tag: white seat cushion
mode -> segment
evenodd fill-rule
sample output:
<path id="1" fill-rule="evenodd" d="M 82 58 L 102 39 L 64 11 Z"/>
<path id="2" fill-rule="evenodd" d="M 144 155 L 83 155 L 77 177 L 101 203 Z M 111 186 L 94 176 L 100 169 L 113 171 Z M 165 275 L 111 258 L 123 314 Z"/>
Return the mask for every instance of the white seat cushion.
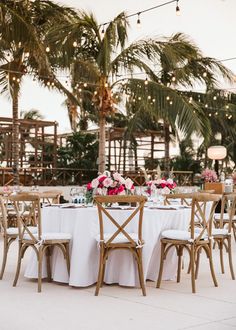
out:
<path id="1" fill-rule="evenodd" d="M 216 221 L 220 221 L 221 217 L 221 214 L 219 213 L 215 213 L 214 216 L 214 218 Z M 229 219 L 229 214 L 228 213 L 224 213 L 223 216 L 223 220 L 224 220 L 228 221 Z M 235 217 L 234 215 L 233 220 L 236 220 L 236 216 Z"/>
<path id="2" fill-rule="evenodd" d="M 7 228 L 7 229 L 6 231 L 8 235 L 18 235 L 18 228 L 16 227 L 11 227 Z"/>
<path id="3" fill-rule="evenodd" d="M 6 229 L 8 235 L 18 235 L 18 228 L 16 227 L 9 227 L 8 229 L 7 227 L 7 231 Z M 28 226 L 29 230 L 34 234 L 37 233 L 37 227 L 35 226 L 36 227 L 32 226 Z"/>
<path id="4" fill-rule="evenodd" d="M 187 241 L 191 240 L 191 233 L 189 231 L 177 230 L 166 230 L 162 232 L 162 238 L 164 238 L 176 240 L 182 240 Z M 195 234 L 194 238 L 196 239 L 198 237 L 199 233 L 200 232 L 195 232 Z M 202 239 L 206 239 L 207 238 L 205 234 Z"/>
<path id="5" fill-rule="evenodd" d="M 51 232 L 53 233 L 44 233 L 41 235 L 41 239 L 44 241 L 49 240 L 70 240 L 72 236 L 68 233 L 55 233 Z M 25 234 L 23 237 L 23 239 L 27 240 L 31 240 L 32 239 L 29 234 Z M 36 241 L 38 239 L 36 235 L 35 237 Z"/>
<path id="6" fill-rule="evenodd" d="M 126 243 L 131 242 L 121 233 L 119 234 L 118 234 L 112 242 L 113 243 Z M 138 234 L 136 233 L 128 233 L 131 238 L 138 244 Z M 106 243 L 113 234 L 114 233 L 104 233 L 104 242 Z M 97 242 L 100 242 L 100 235 L 97 235 L 95 238 Z"/>
<path id="7" fill-rule="evenodd" d="M 225 235 L 223 236 L 229 235 L 228 230 L 229 229 L 221 228 L 217 229 L 219 228 L 215 228 L 213 229 L 212 230 L 212 236 L 218 236 Z"/>

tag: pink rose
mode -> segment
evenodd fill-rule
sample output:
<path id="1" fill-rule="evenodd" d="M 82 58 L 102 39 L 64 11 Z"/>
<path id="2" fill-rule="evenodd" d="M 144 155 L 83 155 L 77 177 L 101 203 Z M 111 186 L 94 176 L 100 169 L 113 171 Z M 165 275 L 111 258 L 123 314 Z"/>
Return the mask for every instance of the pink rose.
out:
<path id="1" fill-rule="evenodd" d="M 96 178 L 92 180 L 91 184 L 92 188 L 97 188 L 99 184 L 99 182 L 97 178 Z"/>
<path id="2" fill-rule="evenodd" d="M 110 178 L 108 177 L 104 179 L 103 183 L 104 187 L 111 187 L 113 183 L 113 180 Z"/>
<path id="3" fill-rule="evenodd" d="M 91 183 L 90 181 L 87 185 L 87 190 L 92 190 L 93 188 Z"/>

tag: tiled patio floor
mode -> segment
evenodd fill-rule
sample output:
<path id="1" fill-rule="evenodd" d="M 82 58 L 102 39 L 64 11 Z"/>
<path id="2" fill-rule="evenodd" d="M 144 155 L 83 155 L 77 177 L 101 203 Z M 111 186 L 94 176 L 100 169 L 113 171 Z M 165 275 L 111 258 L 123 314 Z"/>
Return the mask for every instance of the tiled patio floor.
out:
<path id="1" fill-rule="evenodd" d="M 36 281 L 26 279 L 23 275 L 27 261 L 25 257 L 17 288 L 12 288 L 16 260 L 17 246 L 14 242 L 10 250 L 8 262 L 4 278 L 0 283 L 0 330 L 20 330 L 24 329 L 41 330 L 96 330 L 104 329 L 115 330 L 122 329 L 137 330 L 141 329 L 150 330 L 181 330 L 185 329 L 202 330 L 228 330 L 236 328 L 236 281 L 231 280 L 226 262 L 226 274 L 222 275 L 219 267 L 218 250 L 214 251 L 215 268 L 219 285 L 218 289 L 213 286 L 208 270 L 207 260 L 203 253 L 197 287 L 198 294 L 191 294 L 191 288 L 190 277 L 183 270 L 181 283 L 171 282 L 163 282 L 161 289 L 156 289 L 154 282 L 147 282 L 147 297 L 142 297 L 140 289 L 106 285 L 102 288 L 98 297 L 94 296 L 94 286 L 82 289 L 56 283 L 43 282 L 43 290 L 41 294 L 37 293 Z M 234 262 L 236 257 L 236 247 L 234 243 Z M 0 251 L 2 251 L 2 242 L 1 240 Z M 234 264 L 236 270 L 236 261 Z"/>

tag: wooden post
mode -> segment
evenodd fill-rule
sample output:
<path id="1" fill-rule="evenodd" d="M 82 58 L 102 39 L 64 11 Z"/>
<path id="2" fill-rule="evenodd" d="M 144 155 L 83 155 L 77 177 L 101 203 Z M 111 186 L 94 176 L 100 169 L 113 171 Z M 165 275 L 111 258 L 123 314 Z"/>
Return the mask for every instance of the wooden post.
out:
<path id="1" fill-rule="evenodd" d="M 53 167 L 56 168 L 57 166 L 57 127 L 58 123 L 56 121 L 54 124 L 54 141 L 53 156 Z"/>

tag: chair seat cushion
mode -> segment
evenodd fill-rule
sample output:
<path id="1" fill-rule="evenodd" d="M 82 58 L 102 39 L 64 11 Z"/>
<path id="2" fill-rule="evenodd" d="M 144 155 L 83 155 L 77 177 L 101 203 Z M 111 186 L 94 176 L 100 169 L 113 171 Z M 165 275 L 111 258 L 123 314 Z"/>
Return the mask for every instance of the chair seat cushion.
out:
<path id="1" fill-rule="evenodd" d="M 113 243 L 129 243 L 130 241 L 121 233 L 119 234 L 118 234 L 112 242 Z M 138 244 L 138 234 L 136 233 L 128 233 L 131 238 Z M 104 242 L 106 243 L 113 234 L 114 233 L 104 233 Z M 100 235 L 97 235 L 95 238 L 97 242 L 100 242 Z"/>
<path id="2" fill-rule="evenodd" d="M 221 214 L 220 213 L 216 213 L 214 214 L 214 218 L 216 221 L 220 221 L 221 217 Z M 228 221 L 229 221 L 229 214 L 228 213 L 224 213 L 223 216 L 223 220 Z M 233 219 L 233 221 L 236 221 L 236 216 L 234 216 Z"/>
<path id="3" fill-rule="evenodd" d="M 53 233 L 44 233 L 41 235 L 41 239 L 44 241 L 51 240 L 70 240 L 72 236 L 71 235 L 70 233 L 55 233 L 51 232 Z M 25 234 L 23 237 L 24 240 L 32 240 L 31 236 L 29 234 Z M 35 236 L 35 239 L 38 240 L 37 236 Z M 35 234 L 34 232 L 33 234 Z"/>
<path id="4" fill-rule="evenodd" d="M 229 234 L 228 229 L 222 228 L 215 228 L 213 229 L 212 230 L 212 236 L 228 236 Z"/>
<path id="5" fill-rule="evenodd" d="M 8 235 L 18 235 L 18 228 L 16 227 L 8 227 L 6 231 Z M 34 234 L 37 233 L 37 227 L 29 226 L 28 225 L 29 230 Z"/>
<path id="6" fill-rule="evenodd" d="M 191 239 L 191 233 L 189 231 L 179 230 L 166 230 L 162 232 L 162 238 L 164 238 L 176 240 L 190 241 Z M 199 232 L 195 231 L 194 239 L 195 239 L 199 236 Z M 205 234 L 202 238 L 202 239 L 206 239 L 207 238 Z"/>

